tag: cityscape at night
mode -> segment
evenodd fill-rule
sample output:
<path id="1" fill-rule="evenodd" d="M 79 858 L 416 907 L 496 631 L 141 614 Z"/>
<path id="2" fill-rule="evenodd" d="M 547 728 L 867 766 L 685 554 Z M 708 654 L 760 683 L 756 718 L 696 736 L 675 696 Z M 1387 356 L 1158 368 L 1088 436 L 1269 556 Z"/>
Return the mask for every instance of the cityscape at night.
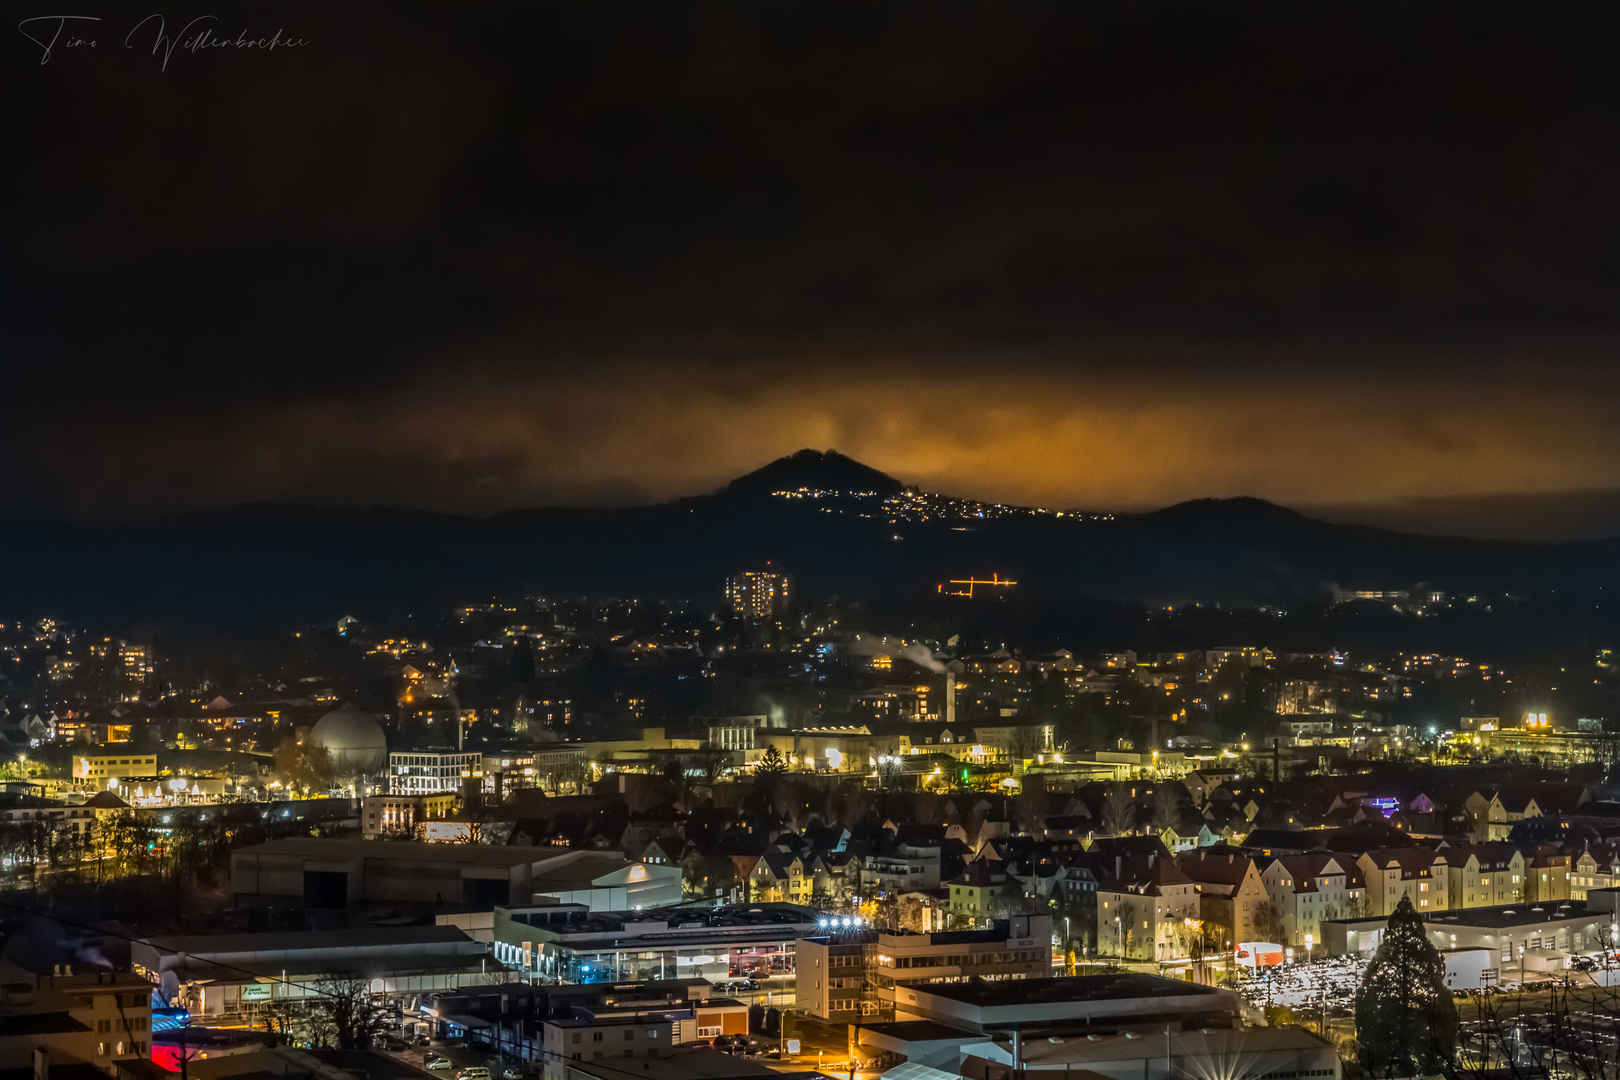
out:
<path id="1" fill-rule="evenodd" d="M 1273 0 L 956 4 L 269 1 L 218 10 L 17 4 L 0 102 L 10 140 L 0 165 L 0 1080 L 410 1080 L 1620 1080 L 1620 99 L 1612 6 Z"/>

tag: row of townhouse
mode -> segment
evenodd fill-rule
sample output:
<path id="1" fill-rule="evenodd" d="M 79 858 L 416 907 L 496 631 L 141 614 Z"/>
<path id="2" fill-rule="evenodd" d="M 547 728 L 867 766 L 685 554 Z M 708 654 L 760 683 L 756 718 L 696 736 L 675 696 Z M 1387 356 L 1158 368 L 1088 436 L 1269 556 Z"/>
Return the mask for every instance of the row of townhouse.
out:
<path id="1" fill-rule="evenodd" d="M 855 898 L 897 897 L 906 905 L 919 901 L 930 911 L 917 925 L 926 928 L 979 929 L 1019 911 L 1052 910 L 1071 948 L 1150 961 L 1171 961 L 1245 941 L 1271 940 L 1298 948 L 1322 941 L 1325 920 L 1387 916 L 1405 898 L 1421 915 L 1569 898 L 1620 880 L 1620 851 L 1597 847 L 1572 855 L 1552 844 L 1410 842 L 1395 829 L 1363 830 L 1362 835 L 1387 846 L 1304 851 L 1268 841 L 1307 842 L 1320 833 L 1269 829 L 1266 846 L 1206 842 L 1174 853 L 1159 834 L 1106 837 L 990 835 L 972 849 L 950 828 L 884 823 L 873 836 L 851 842 L 851 830 L 776 835 L 760 849 L 724 851 L 687 842 L 682 861 L 730 863 L 724 875 L 738 886 L 737 900 L 843 906 Z M 674 857 L 656 842 L 647 845 L 643 858 Z M 1341 844 L 1367 841 L 1346 831 L 1335 838 Z"/>
<path id="2" fill-rule="evenodd" d="M 1404 898 L 1421 914 L 1571 898 L 1570 855 L 1536 848 L 1528 853 L 1504 842 L 1471 845 L 1377 849 L 1360 852 L 1317 852 L 1293 855 L 1255 856 L 1222 845 L 1179 854 L 1175 866 L 1197 886 L 1206 940 L 1216 946 L 1243 941 L 1281 939 L 1278 943 L 1298 947 L 1323 940 L 1322 921 L 1354 917 L 1387 917 Z M 1605 852 L 1607 877 L 1599 873 L 1594 855 L 1584 877 L 1600 884 L 1620 880 L 1620 855 Z"/>

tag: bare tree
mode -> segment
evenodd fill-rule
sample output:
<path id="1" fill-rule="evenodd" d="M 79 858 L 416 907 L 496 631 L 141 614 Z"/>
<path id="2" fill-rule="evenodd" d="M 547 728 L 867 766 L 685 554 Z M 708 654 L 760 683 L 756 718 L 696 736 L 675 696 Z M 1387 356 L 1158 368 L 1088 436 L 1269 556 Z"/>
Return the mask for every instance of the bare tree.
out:
<path id="1" fill-rule="evenodd" d="M 732 754 L 722 750 L 710 750 L 697 753 L 689 759 L 690 766 L 698 772 L 704 785 L 711 788 L 733 764 Z"/>
<path id="2" fill-rule="evenodd" d="M 1180 800 L 1183 789 L 1179 782 L 1167 781 L 1155 785 L 1152 818 L 1153 829 L 1156 834 L 1175 828 L 1180 824 L 1181 808 Z"/>
<path id="3" fill-rule="evenodd" d="M 373 996 L 368 978 L 355 974 L 337 973 L 320 980 L 316 985 L 317 995 L 315 1008 L 329 1018 L 338 1048 L 344 1050 L 368 1050 L 375 1036 L 381 1033 L 385 1025 L 385 1017 L 382 1007 Z"/>
<path id="4" fill-rule="evenodd" d="M 1585 1080 L 1620 1080 L 1620 1047 L 1614 1038 L 1620 1023 L 1620 986 L 1607 986 L 1590 972 L 1578 972 L 1572 976 L 1546 980 L 1541 986 L 1522 986 L 1513 992 L 1478 992 L 1469 994 L 1475 1013 L 1473 1023 L 1464 1025 L 1457 1049 L 1443 1072 L 1451 1080 L 1481 1080 L 1488 1075 L 1526 1080 L 1551 1076 Z"/>
<path id="5" fill-rule="evenodd" d="M 1041 727 L 1025 725 L 1013 729 L 1009 734 L 1006 746 L 1006 751 L 1016 773 L 1021 775 L 1024 762 L 1040 753 L 1045 747 L 1045 737 Z"/>
<path id="6" fill-rule="evenodd" d="M 1286 930 L 1285 921 L 1281 912 L 1275 903 L 1267 901 L 1259 904 L 1255 911 L 1252 923 L 1256 935 L 1259 940 L 1271 943 L 1282 944 Z"/>
<path id="7" fill-rule="evenodd" d="M 1135 833 L 1135 809 L 1134 804 L 1122 784 L 1116 782 L 1106 792 L 1102 806 L 1101 821 L 1104 831 L 1109 834 L 1116 836 L 1130 835 Z"/>
<path id="8" fill-rule="evenodd" d="M 1115 945 L 1122 957 L 1128 956 L 1136 933 L 1135 921 L 1136 909 L 1135 903 L 1131 901 L 1122 901 L 1118 907 L 1115 923 Z"/>

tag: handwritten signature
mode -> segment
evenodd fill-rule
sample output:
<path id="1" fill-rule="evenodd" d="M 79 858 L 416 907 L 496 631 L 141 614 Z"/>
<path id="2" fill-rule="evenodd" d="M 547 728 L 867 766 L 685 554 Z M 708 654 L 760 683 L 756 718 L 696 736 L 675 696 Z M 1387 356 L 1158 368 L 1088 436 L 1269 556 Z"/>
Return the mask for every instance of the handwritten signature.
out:
<path id="1" fill-rule="evenodd" d="M 152 56 L 160 59 L 160 69 L 166 71 L 172 56 L 178 50 L 194 55 L 209 50 L 227 49 L 272 52 L 276 50 L 307 47 L 308 40 L 288 36 L 281 27 L 269 36 L 250 37 L 244 27 L 235 38 L 216 33 L 217 15 L 204 15 L 193 18 L 177 31 L 171 34 L 162 13 L 154 13 L 138 21 L 124 37 L 123 44 L 128 49 L 143 45 L 150 34 Z M 53 15 L 27 18 L 18 23 L 19 32 L 40 48 L 40 65 L 48 64 L 57 49 L 96 48 L 97 38 L 88 36 L 95 28 L 83 24 L 103 22 L 100 17 L 77 15 Z"/>

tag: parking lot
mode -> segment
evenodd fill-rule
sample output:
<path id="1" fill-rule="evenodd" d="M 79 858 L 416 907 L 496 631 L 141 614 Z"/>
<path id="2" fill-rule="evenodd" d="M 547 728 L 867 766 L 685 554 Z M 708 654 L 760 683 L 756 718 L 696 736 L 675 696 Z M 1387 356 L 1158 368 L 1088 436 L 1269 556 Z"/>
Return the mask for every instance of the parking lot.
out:
<path id="1" fill-rule="evenodd" d="M 447 1045 L 441 1042 L 436 1042 L 427 1047 L 411 1047 L 402 1051 L 383 1051 L 416 1068 L 425 1070 L 437 1076 L 453 1078 L 462 1070 L 471 1067 L 488 1067 L 492 1078 L 500 1078 L 506 1069 L 523 1069 L 522 1063 L 510 1060 L 502 1062 L 486 1051 L 459 1044 Z M 447 1061 L 448 1065 L 440 1066 L 433 1064 L 437 1060 Z"/>

